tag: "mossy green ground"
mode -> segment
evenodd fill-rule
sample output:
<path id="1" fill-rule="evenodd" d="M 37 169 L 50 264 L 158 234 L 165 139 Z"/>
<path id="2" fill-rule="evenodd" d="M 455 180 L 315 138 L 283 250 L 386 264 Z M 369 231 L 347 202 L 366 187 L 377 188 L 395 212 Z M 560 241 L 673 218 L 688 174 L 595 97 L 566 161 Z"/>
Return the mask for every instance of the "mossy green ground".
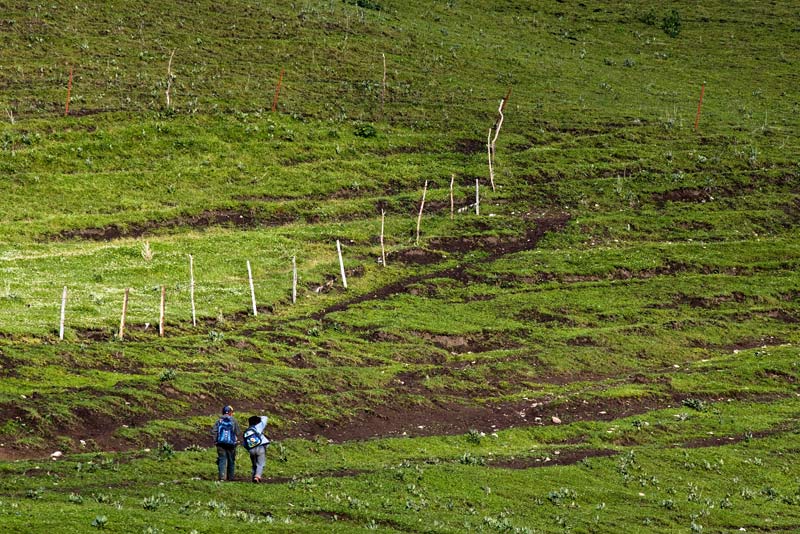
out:
<path id="1" fill-rule="evenodd" d="M 10 531 L 227 532 L 251 526 L 287 531 L 530 532 L 763 532 L 800 530 L 798 457 L 800 148 L 797 9 L 792 3 L 617 4 L 612 3 L 320 1 L 289 4 L 56 2 L 1 4 L 0 27 L 0 396 L 0 522 Z M 270 414 L 269 485 L 217 484 L 207 429 L 222 403 Z M 510 88 L 494 165 L 496 190 L 489 186 L 485 139 Z M 132 289 L 125 339 L 116 338 L 124 288 Z M 194 258 L 198 326 L 191 325 L 189 254 Z M 166 337 L 157 337 L 161 285 L 167 287 Z M 386 213 L 387 266 L 378 263 L 381 209 Z M 57 340 L 62 287 L 68 286 L 65 340 Z M 259 315 L 251 316 L 246 261 L 252 264 Z M 349 289 L 342 289 L 335 243 L 342 241 Z M 416 219 L 424 181 L 429 184 L 418 245 Z M 291 258 L 299 271 L 298 303 L 291 303 Z M 74 69 L 69 117 L 63 115 L 69 69 Z M 693 126 L 701 84 L 706 86 L 698 132 Z M 280 71 L 285 71 L 276 113 L 270 111 Z M 481 184 L 480 215 L 473 208 L 476 178 Z M 35 460 L 57 449 L 67 453 L 61 460 Z M 450 217 L 450 176 L 457 213 Z M 240 456 L 239 475 L 245 480 L 247 459 Z"/>

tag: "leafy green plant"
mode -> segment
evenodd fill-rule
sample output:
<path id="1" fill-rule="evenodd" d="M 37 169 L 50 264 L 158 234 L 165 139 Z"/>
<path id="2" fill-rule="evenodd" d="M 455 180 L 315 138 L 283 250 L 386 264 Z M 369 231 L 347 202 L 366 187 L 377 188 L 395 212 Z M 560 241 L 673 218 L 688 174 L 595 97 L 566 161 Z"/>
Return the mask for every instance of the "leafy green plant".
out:
<path id="1" fill-rule="evenodd" d="M 673 8 L 662 20 L 661 29 L 669 36 L 673 38 L 677 37 L 680 33 L 681 29 L 681 18 L 679 12 Z"/>

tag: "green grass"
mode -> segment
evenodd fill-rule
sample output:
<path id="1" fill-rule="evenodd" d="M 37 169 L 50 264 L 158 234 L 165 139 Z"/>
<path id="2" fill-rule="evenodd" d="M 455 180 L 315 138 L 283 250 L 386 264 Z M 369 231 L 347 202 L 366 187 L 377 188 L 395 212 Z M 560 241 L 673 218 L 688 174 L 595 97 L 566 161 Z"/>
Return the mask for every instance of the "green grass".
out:
<path id="1" fill-rule="evenodd" d="M 72 3 L 56 0 L 39 6 L 7 1 L 0 19 L 0 360 L 0 522 L 17 531 L 210 532 L 262 526 L 276 531 L 521 532 L 764 532 L 798 530 L 797 426 L 800 173 L 795 5 L 710 2 L 701 6 L 458 1 L 422 5 L 392 1 L 309 1 L 285 5 Z M 220 406 L 230 402 L 244 415 L 265 410 L 271 417 L 270 486 L 216 485 L 208 429 Z M 510 88 L 494 164 L 496 191 L 489 188 L 485 138 Z M 194 258 L 198 326 L 192 325 L 188 255 Z M 117 338 L 124 289 L 131 289 L 125 339 Z M 62 287 L 68 286 L 65 340 L 57 340 Z M 166 288 L 166 337 L 157 336 L 161 285 Z M 385 210 L 387 266 L 378 262 L 381 210 Z M 259 315 L 252 317 L 246 261 L 252 267 Z M 335 240 L 342 240 L 348 289 L 340 281 Z M 674 37 L 661 28 L 674 8 L 682 24 Z M 417 246 L 416 219 L 424 181 L 429 185 Z M 298 260 L 298 301 L 291 303 L 291 258 Z M 167 64 L 174 49 L 171 107 L 166 105 Z M 701 84 L 706 91 L 698 132 L 693 128 Z M 70 67 L 74 70 L 69 117 L 63 114 Z M 280 71 L 285 73 L 276 112 L 270 110 Z M 475 179 L 481 180 L 481 215 L 474 211 Z M 56 449 L 68 453 L 59 461 L 40 460 Z M 450 218 L 450 176 L 457 213 Z"/>

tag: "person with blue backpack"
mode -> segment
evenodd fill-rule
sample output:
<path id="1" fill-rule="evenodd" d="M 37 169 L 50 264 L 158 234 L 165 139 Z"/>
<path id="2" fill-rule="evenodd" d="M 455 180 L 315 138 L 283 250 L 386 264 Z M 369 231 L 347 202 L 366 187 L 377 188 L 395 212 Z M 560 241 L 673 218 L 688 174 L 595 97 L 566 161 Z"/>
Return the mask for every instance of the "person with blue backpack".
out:
<path id="1" fill-rule="evenodd" d="M 232 406 L 228 405 L 223 407 L 221 416 L 214 424 L 212 430 L 212 434 L 215 440 L 217 451 L 218 479 L 221 481 L 226 480 L 230 481 L 234 480 L 236 450 L 238 439 L 241 434 L 241 430 L 237 422 L 233 416 L 234 411 Z"/>
<path id="2" fill-rule="evenodd" d="M 255 484 L 261 482 L 261 479 L 265 465 L 266 459 L 266 448 L 270 445 L 270 440 L 263 434 L 268 421 L 268 416 L 257 416 L 253 415 L 248 420 L 249 427 L 244 431 L 243 438 L 243 446 L 249 452 L 252 466 L 252 480 Z"/>

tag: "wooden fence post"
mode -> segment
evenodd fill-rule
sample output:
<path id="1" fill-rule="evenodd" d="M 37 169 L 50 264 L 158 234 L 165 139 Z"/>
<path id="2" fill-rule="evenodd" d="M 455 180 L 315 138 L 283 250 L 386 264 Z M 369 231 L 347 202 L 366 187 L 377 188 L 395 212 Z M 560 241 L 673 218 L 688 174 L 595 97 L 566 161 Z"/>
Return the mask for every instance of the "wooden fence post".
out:
<path id="1" fill-rule="evenodd" d="M 251 295 L 253 315 L 257 317 L 257 309 L 255 293 L 251 267 L 250 261 L 247 259 L 247 265 L 249 284 Z"/>
<path id="2" fill-rule="evenodd" d="M 344 264 L 343 261 L 342 253 L 341 249 L 340 240 L 337 239 L 336 243 L 338 256 L 340 267 L 340 271 L 343 285 L 344 289 L 347 289 L 347 282 Z"/>
<path id="3" fill-rule="evenodd" d="M 59 336 L 59 340 L 63 340 L 64 338 L 65 311 L 66 306 L 67 294 L 67 286 L 64 286 L 62 295 L 60 317 Z"/>
<path id="4" fill-rule="evenodd" d="M 174 76 L 171 68 L 174 55 L 176 50 L 173 49 L 170 56 L 168 63 L 167 74 L 167 86 L 165 91 L 166 101 L 166 108 L 169 109 L 171 108 L 171 96 L 170 94 L 172 83 Z"/>
<path id="5" fill-rule="evenodd" d="M 69 115 L 69 107 L 71 95 L 71 91 L 73 78 L 73 67 L 70 67 L 70 71 L 69 75 L 67 93 L 65 104 L 65 116 Z"/>
<path id="6" fill-rule="evenodd" d="M 381 209 L 381 230 L 380 235 L 381 257 L 381 261 L 382 267 L 386 267 L 386 258 L 384 242 L 385 217 L 385 209 Z"/>
<path id="7" fill-rule="evenodd" d="M 384 113 L 384 108 L 386 89 L 386 60 L 385 53 L 382 53 L 383 63 L 383 75 L 382 82 L 381 103 L 381 107 L 380 111 L 381 119 L 383 119 Z"/>
<path id="8" fill-rule="evenodd" d="M 420 231 L 421 220 L 423 212 L 426 194 L 428 182 L 426 179 L 424 185 L 420 207 L 417 221 L 416 230 L 416 238 L 415 245 L 419 245 Z"/>
<path id="9" fill-rule="evenodd" d="M 493 177 L 494 179 L 493 166 L 493 158 L 491 140 L 492 129 L 490 127 L 489 133 L 487 139 L 487 151 L 488 157 L 489 171 L 490 183 L 493 184 L 494 182 Z"/>
<path id="10" fill-rule="evenodd" d="M 159 324 L 159 336 L 164 337 L 165 310 L 165 287 L 163 284 L 161 287 L 160 309 Z"/>
<path id="11" fill-rule="evenodd" d="M 296 261 L 296 256 L 292 256 L 292 270 L 293 274 L 292 279 L 292 304 L 296 303 L 297 293 L 297 285 L 298 279 Z"/>
<path id="12" fill-rule="evenodd" d="M 705 83 L 703 83 L 701 87 L 701 91 L 697 110 L 695 123 L 694 128 L 695 131 L 697 131 L 701 114 L 701 111 L 704 93 Z"/>
<path id="13" fill-rule="evenodd" d="M 453 191 L 454 185 L 454 179 L 455 175 L 451 173 L 450 190 L 450 217 L 452 221 L 454 218 L 454 195 Z"/>
<path id="14" fill-rule="evenodd" d="M 120 340 L 124 339 L 125 326 L 129 297 L 129 293 L 130 289 L 126 288 L 124 291 L 123 303 L 122 308 L 121 318 L 118 336 Z"/>
<path id="15" fill-rule="evenodd" d="M 196 327 L 196 319 L 195 296 L 195 282 L 193 268 L 193 257 L 190 253 L 189 257 L 190 271 L 190 299 L 191 303 L 192 323 L 193 327 Z"/>

